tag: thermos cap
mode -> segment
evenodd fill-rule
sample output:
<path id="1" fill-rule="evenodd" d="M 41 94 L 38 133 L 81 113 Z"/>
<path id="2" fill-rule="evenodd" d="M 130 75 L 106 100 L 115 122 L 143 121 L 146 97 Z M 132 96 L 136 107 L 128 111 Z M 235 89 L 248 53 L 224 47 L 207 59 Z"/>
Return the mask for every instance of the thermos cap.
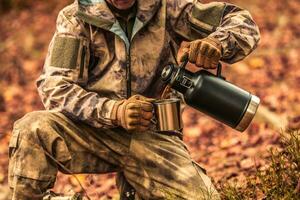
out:
<path id="1" fill-rule="evenodd" d="M 251 99 L 246 111 L 244 115 L 239 123 L 235 129 L 242 132 L 248 127 L 255 115 L 257 110 L 260 103 L 260 99 L 256 96 L 255 95 L 251 95 Z"/>
<path id="2" fill-rule="evenodd" d="M 161 76 L 162 80 L 166 82 L 170 80 L 172 74 L 174 69 L 174 66 L 170 64 L 166 66 L 163 70 L 161 74 Z"/>
<path id="3" fill-rule="evenodd" d="M 167 65 L 162 71 L 161 75 L 162 81 L 169 84 L 171 88 L 180 93 L 183 94 L 185 101 L 188 105 L 239 131 L 243 132 L 248 127 L 255 115 L 260 102 L 259 98 L 225 80 L 221 74 L 222 67 L 220 62 L 217 69 L 217 74 L 215 75 L 205 70 L 201 70 L 195 73 L 193 73 L 185 69 L 186 61 L 182 65 L 178 66 L 171 64 Z M 157 104 L 161 106 L 163 104 Z"/>

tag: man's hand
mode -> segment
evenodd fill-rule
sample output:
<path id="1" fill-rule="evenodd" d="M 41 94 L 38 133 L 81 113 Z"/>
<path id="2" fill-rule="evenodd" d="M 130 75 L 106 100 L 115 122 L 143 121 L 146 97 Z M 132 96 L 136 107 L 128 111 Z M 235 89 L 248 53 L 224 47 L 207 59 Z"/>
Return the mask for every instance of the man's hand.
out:
<path id="1" fill-rule="evenodd" d="M 189 62 L 190 62 L 197 65 L 195 66 L 201 67 L 207 69 L 212 69 L 216 68 L 220 60 L 221 56 L 221 47 L 222 49 L 220 42 L 216 39 L 208 37 L 207 38 L 196 40 L 189 43 L 183 48 L 184 53 L 180 60 L 182 63 L 188 57 Z"/>
<path id="2" fill-rule="evenodd" d="M 117 102 L 114 106 L 112 116 L 115 120 L 115 124 L 121 126 L 125 129 L 129 131 L 144 131 L 148 129 L 151 122 L 151 120 L 153 116 L 153 107 L 152 103 L 155 99 L 148 98 L 140 95 L 135 95 L 126 100 L 121 100 Z"/>

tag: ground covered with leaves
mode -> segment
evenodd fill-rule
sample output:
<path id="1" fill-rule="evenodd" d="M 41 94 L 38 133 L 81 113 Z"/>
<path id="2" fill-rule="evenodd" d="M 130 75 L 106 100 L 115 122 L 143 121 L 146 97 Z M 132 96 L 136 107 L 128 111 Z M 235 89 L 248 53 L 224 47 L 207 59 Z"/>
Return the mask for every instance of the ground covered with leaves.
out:
<path id="1" fill-rule="evenodd" d="M 185 126 L 184 137 L 193 158 L 203 166 L 222 192 L 224 199 L 276 199 L 276 196 L 268 196 L 268 190 L 263 188 L 262 184 L 276 182 L 274 176 L 284 184 L 290 176 L 294 176 L 293 184 L 299 177 L 299 162 L 298 168 L 294 168 L 294 174 L 279 175 L 277 169 L 283 170 L 287 167 L 278 162 L 283 157 L 277 156 L 289 151 L 287 143 L 280 141 L 280 133 L 287 129 L 298 129 L 300 125 L 300 70 L 299 66 L 300 60 L 299 54 L 300 50 L 300 4 L 299 0 L 281 1 L 272 0 L 266 1 L 254 0 L 250 2 L 245 0 L 234 0 L 230 1 L 249 10 L 260 27 L 262 38 L 258 49 L 253 54 L 243 61 L 233 65 L 224 67 L 224 75 L 228 80 L 260 97 L 262 102 L 255 120 L 244 134 L 237 132 L 217 122 L 190 108 L 186 109 L 183 116 Z M 15 0 L 0 2 L 1 19 L 0 24 L 0 118 L 0 199 L 5 199 L 7 185 L 8 143 L 14 121 L 31 111 L 43 109 L 35 87 L 35 80 L 41 72 L 48 44 L 55 29 L 55 20 L 59 10 L 66 5 L 68 1 L 22 1 Z M 117 194 L 113 173 L 105 175 L 81 175 L 77 176 L 92 199 L 110 199 Z M 60 174 L 54 191 L 68 193 L 81 190 L 74 177 Z M 296 196 L 278 196 L 277 199 L 295 199 L 300 198 L 296 186 L 292 185 Z M 262 174 L 266 173 L 274 173 L 273 179 Z M 259 189 L 257 190 L 245 190 L 246 186 Z M 277 148 L 278 152 L 269 153 L 272 148 Z M 299 151 L 293 154 L 299 159 Z M 288 159 L 281 162 L 294 162 Z M 281 189 L 274 186 L 273 190 Z M 300 132 L 294 132 L 298 136 Z M 278 158 L 274 163 L 274 157 Z M 195 68 L 190 66 L 191 71 Z"/>

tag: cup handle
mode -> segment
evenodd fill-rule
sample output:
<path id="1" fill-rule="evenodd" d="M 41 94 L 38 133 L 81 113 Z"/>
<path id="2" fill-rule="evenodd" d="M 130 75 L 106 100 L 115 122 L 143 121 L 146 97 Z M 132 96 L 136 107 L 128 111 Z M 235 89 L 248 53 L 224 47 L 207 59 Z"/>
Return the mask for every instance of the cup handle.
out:
<path id="1" fill-rule="evenodd" d="M 156 118 L 152 118 L 151 121 L 151 122 L 156 125 L 157 123 L 157 122 Z"/>
<path id="2" fill-rule="evenodd" d="M 170 85 L 167 85 L 164 89 L 160 97 L 161 99 L 165 99 L 167 97 L 168 91 L 169 93 L 171 89 Z"/>

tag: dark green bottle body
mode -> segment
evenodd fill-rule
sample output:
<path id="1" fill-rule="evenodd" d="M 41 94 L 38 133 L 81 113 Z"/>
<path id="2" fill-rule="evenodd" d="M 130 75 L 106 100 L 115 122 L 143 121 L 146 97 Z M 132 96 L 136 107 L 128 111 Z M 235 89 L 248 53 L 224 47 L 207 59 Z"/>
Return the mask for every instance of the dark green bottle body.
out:
<path id="1" fill-rule="evenodd" d="M 166 79 L 166 73 L 162 76 L 163 80 L 169 83 L 170 87 L 183 94 L 185 100 L 188 105 L 221 122 L 233 128 L 238 127 L 241 122 L 248 111 L 249 104 L 251 103 L 252 95 L 248 92 L 226 81 L 223 77 L 215 75 L 205 70 L 201 70 L 195 73 L 193 73 L 183 68 L 179 68 L 175 66 L 166 66 L 170 68 L 166 71 L 170 72 Z"/>

